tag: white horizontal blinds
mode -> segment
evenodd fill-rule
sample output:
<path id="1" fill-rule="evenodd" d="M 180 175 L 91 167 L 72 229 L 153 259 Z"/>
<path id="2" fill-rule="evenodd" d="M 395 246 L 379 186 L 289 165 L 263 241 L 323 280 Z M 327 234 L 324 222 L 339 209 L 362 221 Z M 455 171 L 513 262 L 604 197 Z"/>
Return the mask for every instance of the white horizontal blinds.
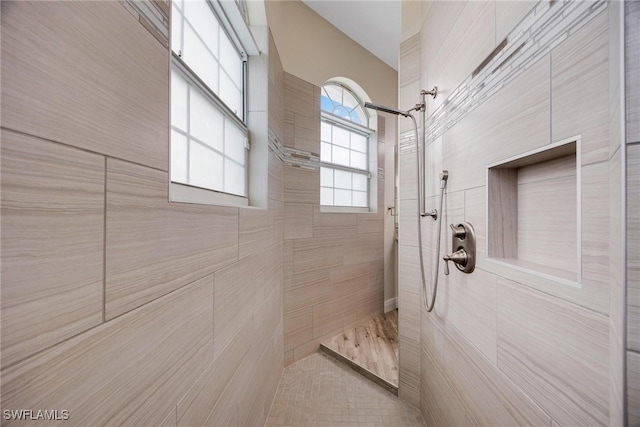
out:
<path id="1" fill-rule="evenodd" d="M 247 193 L 246 171 L 247 153 L 247 130 L 244 124 L 244 65 L 243 58 L 216 16 L 208 1 L 174 0 L 172 4 L 172 49 L 175 55 L 171 78 L 171 181 L 183 184 L 245 197 Z"/>
<path id="2" fill-rule="evenodd" d="M 321 204 L 331 206 L 368 207 L 368 174 L 349 171 L 327 167 L 321 167 Z"/>
<path id="3" fill-rule="evenodd" d="M 246 179 L 245 174 L 246 156 L 245 143 L 246 131 L 238 126 L 236 122 L 223 114 L 205 93 L 186 79 L 179 71 L 172 70 L 171 85 L 172 108 L 171 123 L 171 181 L 241 196 L 246 196 Z"/>
<path id="4" fill-rule="evenodd" d="M 338 125 L 323 121 L 321 125 L 321 161 L 323 165 L 321 169 L 321 204 L 331 206 L 368 207 L 368 137 L 359 132 L 347 129 Z"/>
<path id="5" fill-rule="evenodd" d="M 211 7 L 206 1 L 182 0 L 173 0 L 172 31 L 172 49 L 184 62 L 229 108 L 239 118 L 244 119 L 243 96 L 243 58 L 212 11 Z"/>

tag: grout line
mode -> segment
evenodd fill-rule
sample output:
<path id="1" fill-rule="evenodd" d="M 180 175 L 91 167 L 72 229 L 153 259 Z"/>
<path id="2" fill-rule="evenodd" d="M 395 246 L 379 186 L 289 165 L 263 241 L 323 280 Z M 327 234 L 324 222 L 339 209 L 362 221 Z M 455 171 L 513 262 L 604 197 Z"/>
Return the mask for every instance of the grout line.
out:
<path id="1" fill-rule="evenodd" d="M 19 130 L 4 127 L 0 127 L 1 130 L 37 139 L 41 141 L 52 143 L 87 153 L 110 158 L 154 170 L 168 174 L 168 170 L 163 169 L 120 157 L 115 156 L 101 152 L 94 151 L 89 149 L 51 139 Z"/>
<path id="2" fill-rule="evenodd" d="M 106 264 L 107 258 L 106 254 L 107 242 L 106 243 L 107 235 L 107 164 L 108 160 L 105 155 L 104 162 L 104 188 L 103 211 L 103 282 L 102 286 L 103 290 L 102 299 L 102 322 L 105 323 L 106 321 L 106 274 Z"/>

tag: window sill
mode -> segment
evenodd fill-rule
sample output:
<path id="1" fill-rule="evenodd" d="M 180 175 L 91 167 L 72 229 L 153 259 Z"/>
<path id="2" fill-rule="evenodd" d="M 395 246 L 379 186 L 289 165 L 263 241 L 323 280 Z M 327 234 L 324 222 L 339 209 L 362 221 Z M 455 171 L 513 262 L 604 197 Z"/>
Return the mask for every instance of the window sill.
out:
<path id="1" fill-rule="evenodd" d="M 334 206 L 320 205 L 320 213 L 371 213 L 370 209 L 367 207 L 358 207 L 338 206 Z"/>
<path id="2" fill-rule="evenodd" d="M 229 194 L 187 185 L 174 182 L 170 182 L 169 197 L 170 202 L 198 204 L 235 207 L 249 207 L 248 198 Z"/>

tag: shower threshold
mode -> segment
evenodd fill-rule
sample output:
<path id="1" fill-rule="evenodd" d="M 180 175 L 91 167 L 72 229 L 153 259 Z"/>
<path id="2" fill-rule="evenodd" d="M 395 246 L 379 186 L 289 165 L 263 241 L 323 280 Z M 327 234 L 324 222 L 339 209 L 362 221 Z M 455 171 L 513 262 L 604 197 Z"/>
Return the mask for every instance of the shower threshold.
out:
<path id="1" fill-rule="evenodd" d="M 345 331 L 320 345 L 321 351 L 343 362 L 362 375 L 394 394 L 398 396 L 398 344 L 397 309 L 383 314 L 371 320 L 367 323 Z"/>

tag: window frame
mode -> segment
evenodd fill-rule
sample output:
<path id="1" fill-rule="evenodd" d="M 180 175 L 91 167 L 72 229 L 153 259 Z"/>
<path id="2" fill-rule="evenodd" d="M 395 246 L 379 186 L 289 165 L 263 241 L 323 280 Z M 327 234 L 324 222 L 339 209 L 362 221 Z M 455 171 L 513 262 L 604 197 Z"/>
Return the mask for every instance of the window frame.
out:
<path id="1" fill-rule="evenodd" d="M 360 105 L 367 119 L 367 126 L 343 118 L 321 108 L 321 123 L 327 123 L 332 126 L 337 126 L 350 132 L 359 134 L 366 137 L 366 146 L 367 146 L 366 159 L 367 169 L 362 169 L 322 160 L 322 140 L 321 140 L 319 168 L 326 168 L 361 174 L 366 174 L 367 182 L 366 198 L 367 202 L 367 206 L 339 205 L 330 205 L 322 204 L 322 199 L 320 199 L 320 206 L 321 212 L 345 212 L 362 213 L 373 212 L 371 196 L 372 187 L 371 182 L 373 176 L 371 169 L 372 142 L 376 139 L 376 131 L 368 127 L 371 117 L 364 107 L 364 104 L 359 96 L 350 88 L 346 85 L 335 81 L 328 81 L 322 86 L 329 85 L 338 86 L 350 93 Z M 335 186 L 329 187 L 322 186 L 322 181 L 320 181 L 320 189 L 325 188 L 333 188 L 335 191 Z"/>
<path id="2" fill-rule="evenodd" d="M 220 3 L 215 0 L 204 0 L 220 27 L 219 37 L 227 37 L 229 41 L 241 58 L 242 80 L 242 106 L 241 117 L 232 110 L 212 88 L 208 86 L 171 45 L 173 28 L 173 16 L 170 20 L 170 42 L 169 51 L 170 55 L 169 68 L 169 102 L 170 110 L 173 104 L 171 82 L 171 75 L 175 72 L 188 83 L 190 90 L 195 90 L 214 106 L 224 118 L 225 122 L 230 120 L 244 136 L 243 148 L 244 152 L 244 190 L 242 195 L 222 191 L 173 180 L 171 160 L 172 134 L 175 129 L 170 116 L 169 126 L 169 201 L 178 202 L 241 207 L 250 205 L 250 189 L 251 153 L 249 117 L 248 62 L 250 56 L 259 54 L 259 50 L 237 2 L 231 2 L 235 9 L 226 4 Z M 223 162 L 230 157 L 213 149 L 223 156 Z M 224 68 L 217 58 L 220 73 Z M 185 20 L 183 14 L 181 28 L 184 28 Z M 180 134 L 184 134 L 184 130 L 175 128 Z M 174 7 L 172 3 L 170 13 L 174 13 Z M 192 150 L 187 147 L 187 157 Z M 185 46 L 180 46 L 178 50 L 182 50 Z M 191 118 L 188 112 L 187 119 Z M 224 174 L 222 178 L 224 184 Z"/>

